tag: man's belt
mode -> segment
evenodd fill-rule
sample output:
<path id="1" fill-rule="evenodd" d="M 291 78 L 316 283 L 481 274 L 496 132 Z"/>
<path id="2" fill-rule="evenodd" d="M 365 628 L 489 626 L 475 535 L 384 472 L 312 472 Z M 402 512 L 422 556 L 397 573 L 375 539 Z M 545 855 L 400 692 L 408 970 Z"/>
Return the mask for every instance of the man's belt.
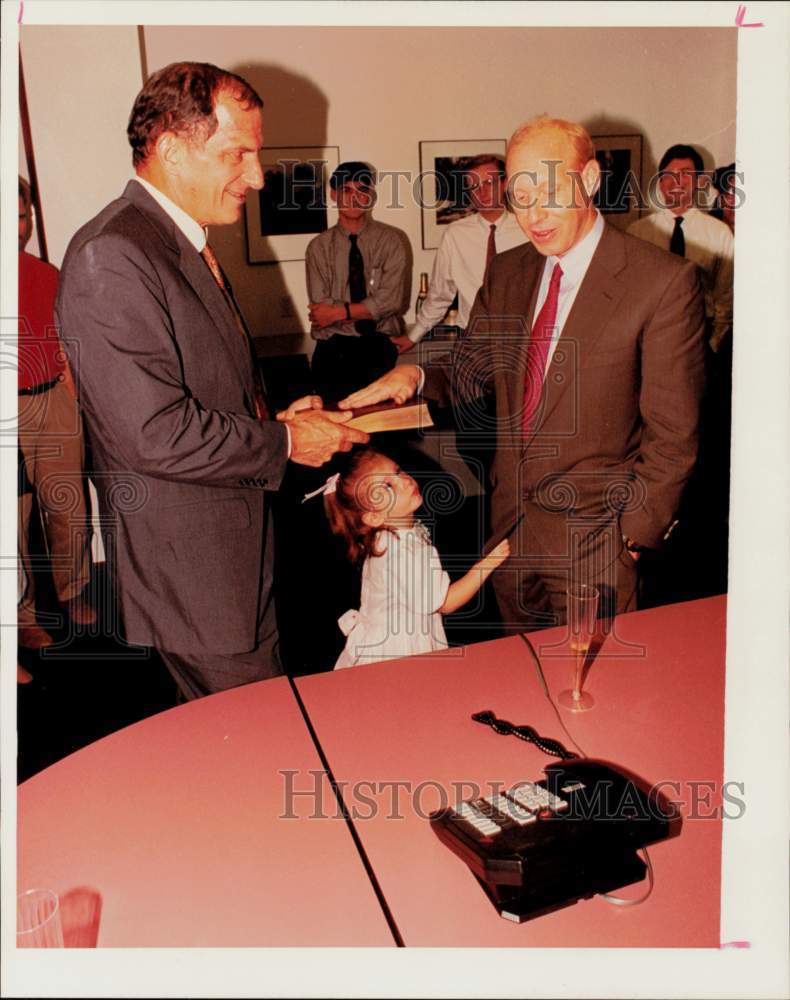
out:
<path id="1" fill-rule="evenodd" d="M 48 391 L 60 382 L 61 382 L 63 377 L 59 376 L 49 382 L 40 384 L 35 386 L 24 388 L 20 388 L 18 391 L 18 395 L 23 396 L 31 396 L 41 394 Z"/>

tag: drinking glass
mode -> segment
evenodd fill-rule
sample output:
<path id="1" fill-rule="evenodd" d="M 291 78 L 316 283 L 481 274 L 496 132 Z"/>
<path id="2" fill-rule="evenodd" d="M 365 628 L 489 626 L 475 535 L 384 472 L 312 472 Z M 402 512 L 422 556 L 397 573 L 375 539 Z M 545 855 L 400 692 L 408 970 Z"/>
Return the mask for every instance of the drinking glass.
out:
<path id="1" fill-rule="evenodd" d="M 58 895 L 49 889 L 32 889 L 17 895 L 17 925 L 16 944 L 18 948 L 29 947 L 47 948 L 64 946 Z"/>
<path id="2" fill-rule="evenodd" d="M 570 647 L 574 655 L 572 688 L 561 692 L 558 698 L 560 705 L 572 711 L 579 712 L 588 710 L 594 706 L 594 698 L 588 693 L 582 691 L 584 668 L 592 640 L 595 634 L 599 600 L 599 592 L 596 587 L 584 584 L 572 584 L 567 590 L 567 618 L 570 635 Z"/>

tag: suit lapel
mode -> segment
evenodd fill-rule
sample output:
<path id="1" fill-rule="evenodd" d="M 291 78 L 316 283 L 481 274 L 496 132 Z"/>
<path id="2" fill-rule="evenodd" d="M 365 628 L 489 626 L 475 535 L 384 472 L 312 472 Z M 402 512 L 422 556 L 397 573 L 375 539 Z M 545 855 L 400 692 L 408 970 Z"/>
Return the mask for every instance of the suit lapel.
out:
<path id="1" fill-rule="evenodd" d="M 250 365 L 250 353 L 241 336 L 227 301 L 206 264 L 192 245 L 183 237 L 184 244 L 180 257 L 180 270 L 210 315 L 216 328 L 222 337 L 237 369 L 243 385 L 249 387 L 251 374 Z"/>
<path id="2" fill-rule="evenodd" d="M 124 192 L 124 197 L 131 201 L 141 210 L 158 232 L 164 243 L 177 255 L 179 269 L 209 314 L 231 357 L 244 386 L 250 391 L 252 374 L 249 352 L 246 348 L 224 296 L 199 253 L 153 197 L 137 181 L 130 181 Z"/>
<path id="3" fill-rule="evenodd" d="M 579 374 L 594 355 L 596 346 L 607 324 L 615 312 L 626 290 L 618 275 L 625 265 L 625 254 L 620 233 L 611 227 L 606 226 L 566 321 L 556 350 L 545 376 L 538 427 L 544 426 L 566 392 L 579 384 Z M 566 376 L 554 378 L 564 364 Z"/>

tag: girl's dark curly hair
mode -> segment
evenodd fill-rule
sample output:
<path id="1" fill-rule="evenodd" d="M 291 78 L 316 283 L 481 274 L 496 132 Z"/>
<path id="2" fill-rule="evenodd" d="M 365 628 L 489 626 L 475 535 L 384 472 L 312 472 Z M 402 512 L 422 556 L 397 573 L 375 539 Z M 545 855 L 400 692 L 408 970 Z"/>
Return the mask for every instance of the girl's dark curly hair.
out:
<path id="1" fill-rule="evenodd" d="M 324 505 L 331 530 L 345 542 L 350 562 L 357 564 L 369 556 L 378 556 L 383 554 L 375 549 L 375 538 L 380 531 L 393 529 L 368 526 L 363 519 L 363 513 L 382 509 L 383 487 L 379 476 L 372 473 L 372 467 L 385 455 L 371 448 L 359 448 L 338 459 L 338 469 L 339 477 L 335 492 L 324 495 Z"/>

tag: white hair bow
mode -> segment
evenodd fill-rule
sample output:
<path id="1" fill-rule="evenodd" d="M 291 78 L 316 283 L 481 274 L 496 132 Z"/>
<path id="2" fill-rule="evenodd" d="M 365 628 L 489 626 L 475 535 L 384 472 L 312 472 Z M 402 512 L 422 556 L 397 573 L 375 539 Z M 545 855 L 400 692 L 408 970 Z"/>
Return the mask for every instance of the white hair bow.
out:
<path id="1" fill-rule="evenodd" d="M 337 488 L 337 484 L 340 478 L 339 473 L 335 473 L 327 479 L 323 486 L 307 494 L 303 498 L 302 503 L 320 494 L 327 495 L 335 493 Z"/>

